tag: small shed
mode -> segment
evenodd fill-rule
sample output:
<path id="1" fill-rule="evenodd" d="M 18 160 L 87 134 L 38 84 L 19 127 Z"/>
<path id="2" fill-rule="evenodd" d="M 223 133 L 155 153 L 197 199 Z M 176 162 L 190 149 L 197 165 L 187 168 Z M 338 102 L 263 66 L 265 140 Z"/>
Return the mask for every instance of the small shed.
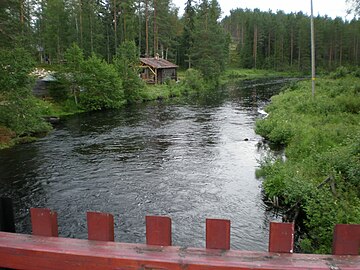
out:
<path id="1" fill-rule="evenodd" d="M 164 83 L 167 79 L 173 80 L 177 80 L 177 70 L 178 66 L 164 59 L 160 58 L 157 56 L 153 58 L 140 58 L 141 66 L 142 70 L 141 74 L 141 78 L 148 83 L 153 83 L 155 84 L 160 83 L 160 84 Z"/>

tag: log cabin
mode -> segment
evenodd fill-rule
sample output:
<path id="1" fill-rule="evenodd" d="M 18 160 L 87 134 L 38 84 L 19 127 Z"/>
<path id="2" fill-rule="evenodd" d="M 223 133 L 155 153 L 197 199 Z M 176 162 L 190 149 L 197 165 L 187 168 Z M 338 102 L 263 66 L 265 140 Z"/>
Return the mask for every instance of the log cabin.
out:
<path id="1" fill-rule="evenodd" d="M 178 66 L 174 64 L 167 60 L 163 59 L 157 55 L 153 58 L 140 58 L 141 78 L 146 82 L 150 84 L 160 84 L 164 83 L 168 80 L 177 80 L 177 70 Z"/>

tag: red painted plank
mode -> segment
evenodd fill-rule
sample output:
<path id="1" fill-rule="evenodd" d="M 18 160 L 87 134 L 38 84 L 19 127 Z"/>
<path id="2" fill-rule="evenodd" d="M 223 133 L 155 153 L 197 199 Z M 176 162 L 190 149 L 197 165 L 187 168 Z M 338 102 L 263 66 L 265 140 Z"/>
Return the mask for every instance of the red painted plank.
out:
<path id="1" fill-rule="evenodd" d="M 171 220 L 169 217 L 157 216 L 146 216 L 146 241 L 147 245 L 166 246 L 171 246 L 172 244 Z"/>
<path id="2" fill-rule="evenodd" d="M 333 245 L 333 254 L 336 255 L 360 255 L 360 225 L 352 224 L 339 224 L 337 225 L 336 225 L 334 230 Z"/>
<path id="3" fill-rule="evenodd" d="M 57 213 L 54 211 L 49 210 L 51 209 L 39 208 L 31 208 L 30 211 L 31 215 L 32 231 L 33 235 L 44 236 L 54 237 L 58 237 L 58 232 Z"/>
<path id="4" fill-rule="evenodd" d="M 327 270 L 331 269 L 352 270 L 360 270 L 360 256 L 341 256 L 294 254 L 277 254 L 265 252 L 248 252 L 231 250 L 224 253 L 222 250 L 202 249 L 171 247 L 161 247 L 138 244 L 129 244 L 110 242 L 101 242 L 75 239 L 55 238 L 0 232 L 0 267 L 29 270 L 82 270 L 89 269 L 93 270 L 138 269 L 157 269 L 198 270 L 202 269 L 232 270 L 236 269 L 271 270 L 280 269 L 305 270 Z"/>
<path id="5" fill-rule="evenodd" d="M 214 249 L 229 250 L 230 248 L 230 220 L 212 219 L 206 219 L 206 248 L 210 249 Z"/>
<path id="6" fill-rule="evenodd" d="M 271 222 L 270 224 L 269 245 L 269 252 L 284 253 L 293 253 L 294 237 L 294 223 L 281 223 Z"/>
<path id="7" fill-rule="evenodd" d="M 88 239 L 90 240 L 103 241 L 114 241 L 114 220 L 113 215 L 107 213 L 93 212 L 87 212 Z"/>

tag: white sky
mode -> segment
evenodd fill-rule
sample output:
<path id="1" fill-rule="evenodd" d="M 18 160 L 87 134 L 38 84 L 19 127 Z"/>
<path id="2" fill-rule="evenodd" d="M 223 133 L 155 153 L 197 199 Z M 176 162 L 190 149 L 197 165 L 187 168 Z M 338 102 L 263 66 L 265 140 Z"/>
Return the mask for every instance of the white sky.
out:
<path id="1" fill-rule="evenodd" d="M 310 0 L 218 0 L 219 3 L 223 12 L 222 17 L 229 15 L 231 9 L 242 8 L 244 9 L 247 8 L 251 9 L 258 8 L 263 11 L 268 11 L 270 8 L 274 13 L 278 10 L 282 10 L 288 13 L 293 12 L 302 11 L 306 14 L 310 15 Z M 347 10 L 346 0 L 313 0 L 314 10 L 314 15 L 327 15 L 330 17 L 334 18 L 338 16 L 343 18 L 352 19 L 352 16 L 350 15 L 346 17 L 346 8 Z M 184 7 L 186 0 L 173 0 L 174 4 L 180 7 L 180 14 L 183 14 Z"/>

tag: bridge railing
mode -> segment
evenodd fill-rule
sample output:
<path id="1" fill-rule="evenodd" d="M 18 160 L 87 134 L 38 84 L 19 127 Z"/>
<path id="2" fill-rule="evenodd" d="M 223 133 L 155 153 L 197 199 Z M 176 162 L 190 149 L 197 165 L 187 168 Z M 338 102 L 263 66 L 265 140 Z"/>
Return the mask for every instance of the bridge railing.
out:
<path id="1" fill-rule="evenodd" d="M 229 220 L 213 219 L 206 219 L 206 249 L 192 248 L 172 247 L 172 229 L 170 217 L 152 216 L 146 216 L 146 244 L 127 244 L 114 242 L 114 217 L 109 213 L 87 212 L 88 240 L 71 239 L 58 237 L 57 213 L 48 209 L 31 208 L 32 235 L 0 232 L 0 267 L 16 269 L 139 269 L 272 269 L 360 269 L 360 258 L 359 254 L 360 242 L 360 225 L 336 225 L 334 232 L 333 255 L 323 255 L 293 254 L 294 230 L 294 223 L 270 223 L 269 246 L 269 252 L 258 252 L 238 251 L 230 249 L 230 229 L 231 225 Z"/>

